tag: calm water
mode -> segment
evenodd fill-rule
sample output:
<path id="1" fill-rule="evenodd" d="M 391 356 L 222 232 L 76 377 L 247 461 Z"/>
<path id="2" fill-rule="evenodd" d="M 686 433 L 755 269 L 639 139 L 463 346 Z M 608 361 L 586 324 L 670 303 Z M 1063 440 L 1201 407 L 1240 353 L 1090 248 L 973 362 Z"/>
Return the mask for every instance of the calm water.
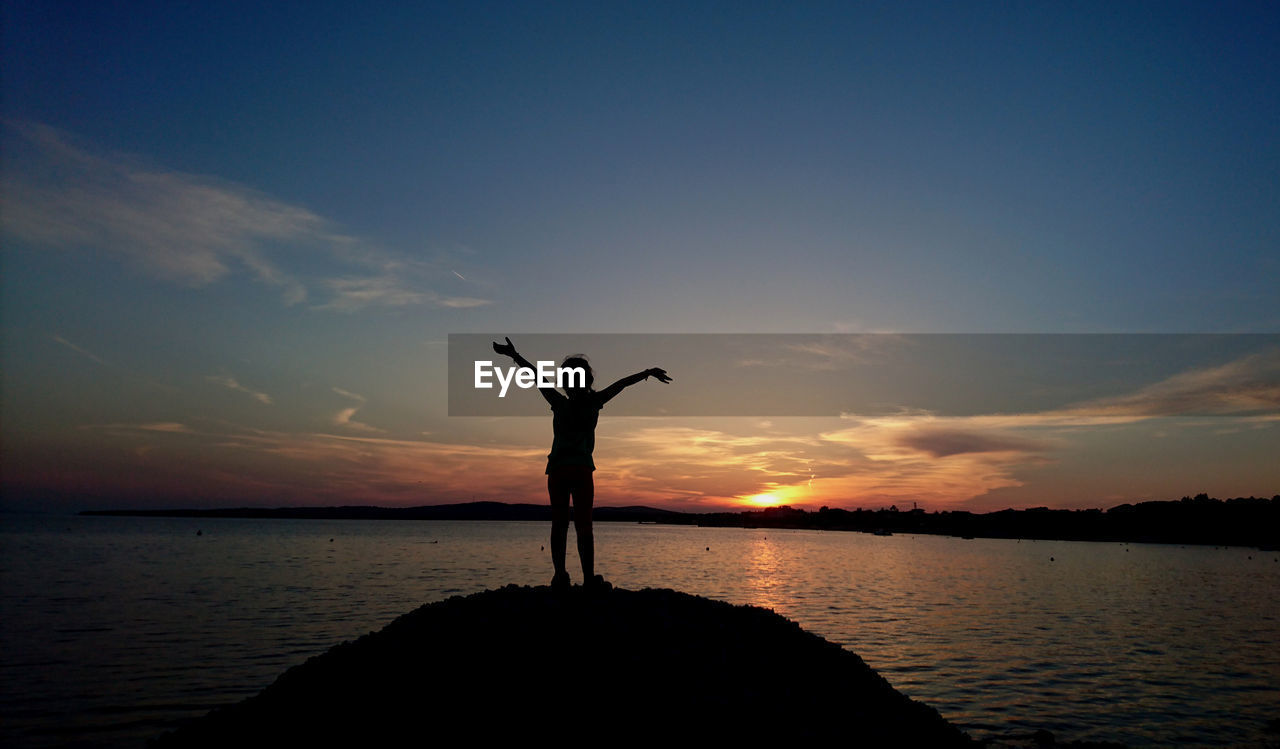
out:
<path id="1" fill-rule="evenodd" d="M 766 606 L 860 655 L 901 691 L 932 706 L 975 736 L 1047 728 L 1062 738 L 1122 741 L 1133 746 L 1178 744 L 1252 746 L 1262 741 L 1264 724 L 1280 715 L 1280 555 L 1251 549 L 960 539 L 942 537 L 599 524 L 596 530 L 600 571 L 623 588 L 668 587 L 736 603 Z M 544 523 L 162 519 L 0 516 L 0 743 L 9 746 L 136 746 L 180 720 L 256 693 L 292 664 L 384 625 L 423 603 L 512 583 L 545 585 L 551 576 Z"/>

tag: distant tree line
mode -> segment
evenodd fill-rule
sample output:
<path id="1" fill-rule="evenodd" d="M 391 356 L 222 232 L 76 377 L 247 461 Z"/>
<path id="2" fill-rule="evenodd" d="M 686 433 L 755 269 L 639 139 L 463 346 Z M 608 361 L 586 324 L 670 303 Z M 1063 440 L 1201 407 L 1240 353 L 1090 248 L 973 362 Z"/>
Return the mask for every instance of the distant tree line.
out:
<path id="1" fill-rule="evenodd" d="M 921 533 L 979 537 L 1118 541 L 1275 547 L 1280 541 L 1280 494 L 1269 499 L 1252 497 L 1221 500 L 1202 494 L 1173 501 L 1152 501 L 1120 505 L 1107 509 L 1066 510 L 1043 507 L 982 513 L 963 511 L 899 510 L 895 507 L 877 510 L 822 508 L 815 512 L 786 506 L 735 513 L 716 513 L 697 516 L 699 526 L 794 528 L 872 532 Z"/>

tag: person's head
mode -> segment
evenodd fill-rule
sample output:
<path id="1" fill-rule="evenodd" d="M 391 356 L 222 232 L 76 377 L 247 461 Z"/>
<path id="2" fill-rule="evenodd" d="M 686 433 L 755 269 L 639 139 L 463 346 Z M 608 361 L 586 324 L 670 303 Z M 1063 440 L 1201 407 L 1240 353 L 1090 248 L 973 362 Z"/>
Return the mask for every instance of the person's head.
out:
<path id="1" fill-rule="evenodd" d="M 591 391 L 594 380 L 592 369 L 584 354 L 574 354 L 566 358 L 561 365 L 561 369 L 581 369 L 585 375 L 585 381 L 575 373 L 566 373 L 564 381 L 564 389 L 567 395 L 571 397 L 586 393 Z"/>

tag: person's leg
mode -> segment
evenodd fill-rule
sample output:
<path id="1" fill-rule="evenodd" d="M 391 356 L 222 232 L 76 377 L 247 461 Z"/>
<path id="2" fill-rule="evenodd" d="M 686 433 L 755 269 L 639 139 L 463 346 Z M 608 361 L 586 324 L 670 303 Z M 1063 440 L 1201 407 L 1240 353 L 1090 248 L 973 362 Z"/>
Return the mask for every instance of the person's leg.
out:
<path id="1" fill-rule="evenodd" d="M 594 492 L 593 476 L 589 469 L 578 473 L 573 483 L 573 495 L 574 517 L 576 540 L 584 577 L 584 584 L 591 584 L 594 576 L 594 545 L 592 523 L 592 515 Z"/>
<path id="2" fill-rule="evenodd" d="M 557 474 L 548 474 L 548 489 L 552 511 L 551 552 L 554 570 L 557 578 L 563 577 L 567 578 L 566 558 L 567 535 L 569 523 L 570 483 Z"/>

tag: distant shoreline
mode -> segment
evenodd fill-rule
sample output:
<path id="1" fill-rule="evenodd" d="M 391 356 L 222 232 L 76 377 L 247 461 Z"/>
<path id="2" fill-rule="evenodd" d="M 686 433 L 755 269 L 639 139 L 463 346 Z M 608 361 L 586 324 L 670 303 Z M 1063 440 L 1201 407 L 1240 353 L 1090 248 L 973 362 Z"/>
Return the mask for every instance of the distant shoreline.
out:
<path id="1" fill-rule="evenodd" d="M 972 538 L 995 538 L 1246 546 L 1275 551 L 1280 545 L 1280 497 L 1219 500 L 1200 495 L 1173 501 L 1155 501 L 1121 505 L 1105 510 L 1055 510 L 1043 508 L 976 513 L 961 511 L 928 512 L 918 509 L 844 510 L 824 507 L 815 511 L 784 507 L 736 512 L 689 513 L 639 506 L 594 508 L 593 517 L 597 522 L 654 523 L 719 527 L 852 531 L 889 535 L 896 533 L 917 533 Z M 97 516 L 285 519 L 470 520 L 507 520 L 550 521 L 549 506 L 486 501 L 401 508 L 366 506 L 184 509 L 118 509 L 81 511 L 80 515 Z"/>

